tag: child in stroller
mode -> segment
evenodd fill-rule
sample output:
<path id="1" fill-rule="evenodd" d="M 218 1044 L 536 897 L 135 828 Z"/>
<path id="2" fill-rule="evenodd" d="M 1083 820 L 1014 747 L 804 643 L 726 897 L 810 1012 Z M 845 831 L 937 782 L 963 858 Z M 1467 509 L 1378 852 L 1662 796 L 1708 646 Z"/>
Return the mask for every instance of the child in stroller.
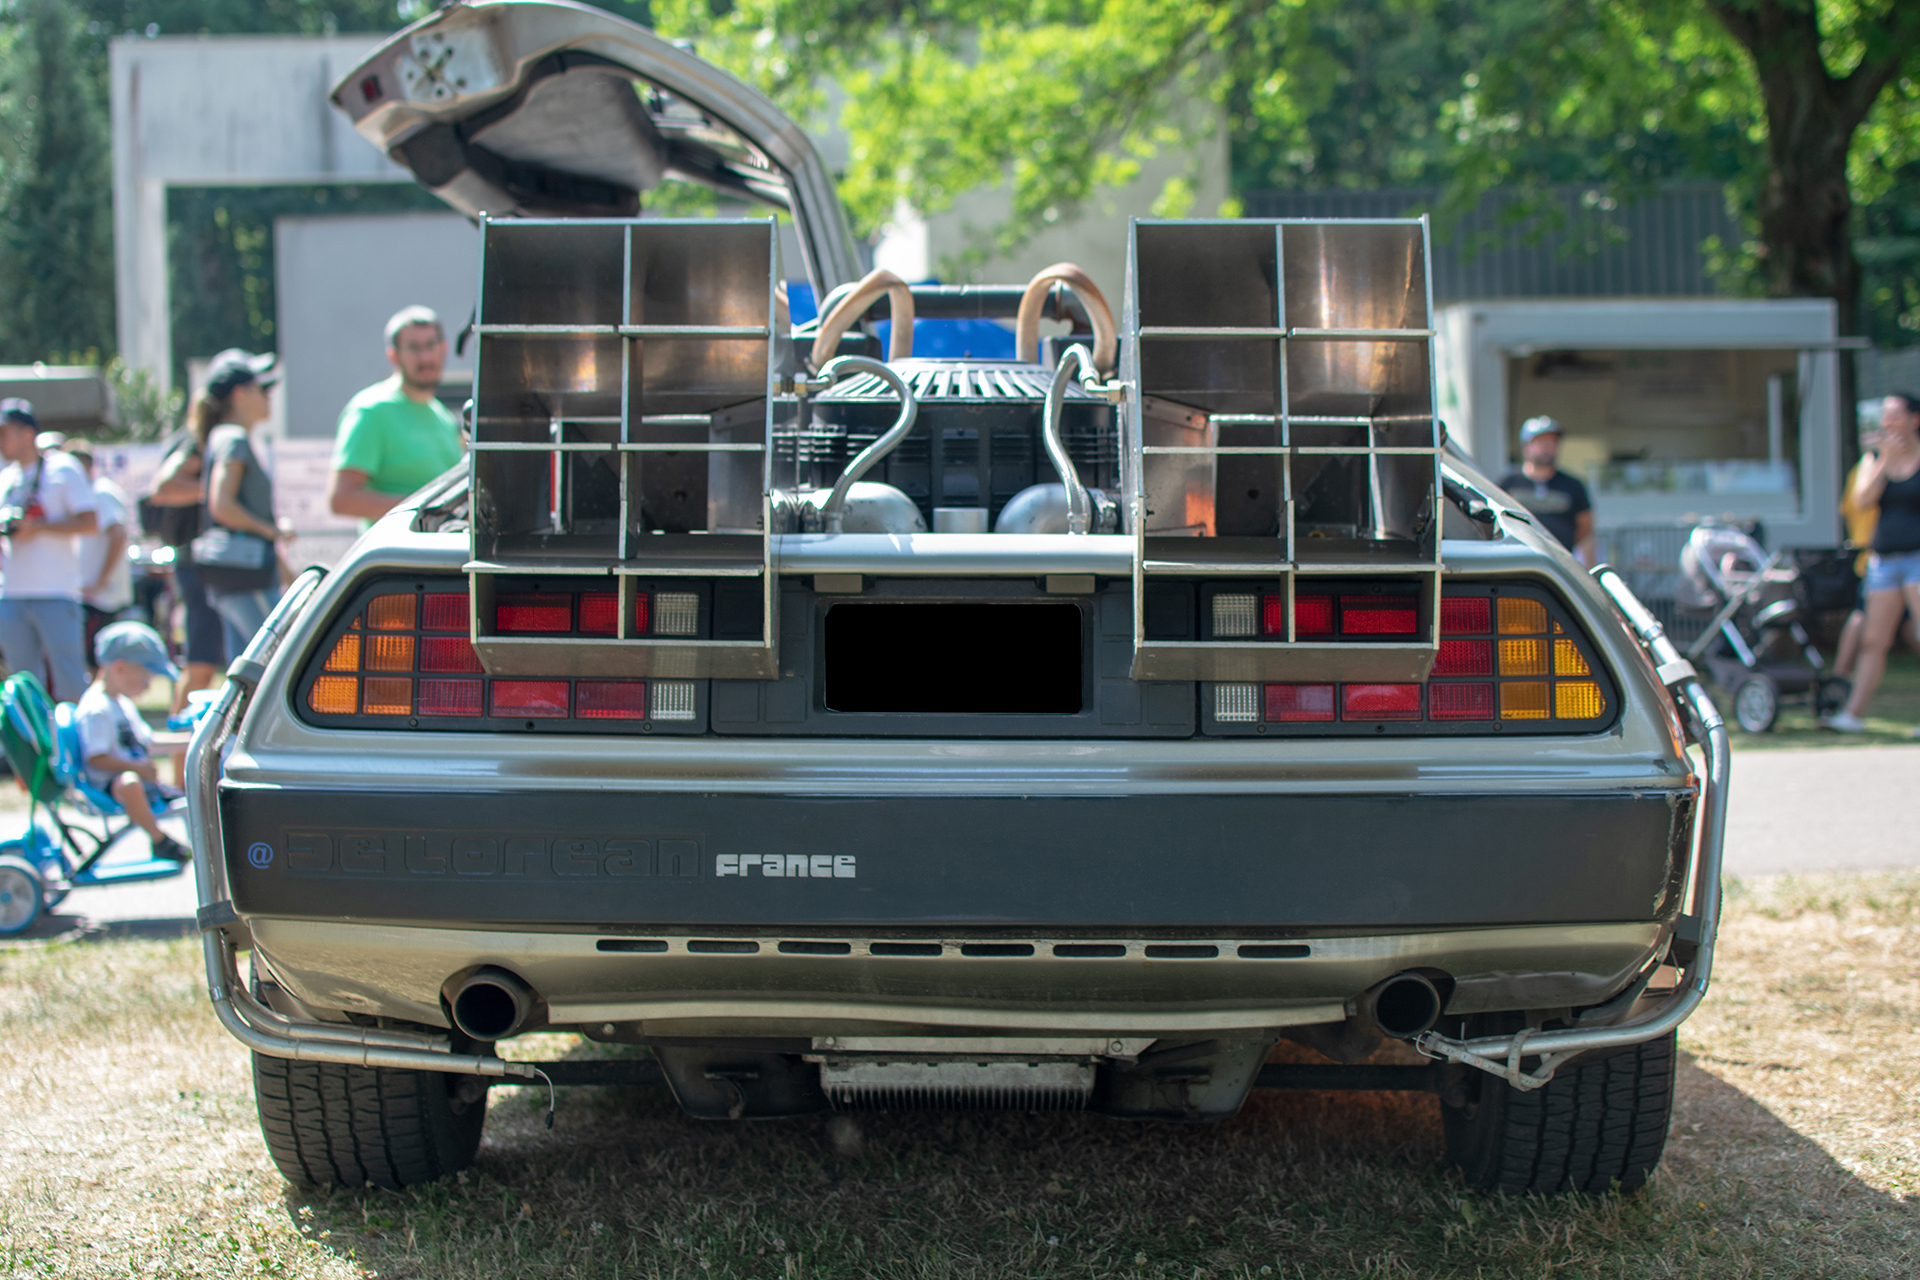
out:
<path id="1" fill-rule="evenodd" d="M 1850 688 L 1848 680 L 1827 673 L 1825 661 L 1803 626 L 1804 598 L 1800 572 L 1780 551 L 1769 555 L 1750 534 L 1736 527 L 1706 522 L 1694 529 L 1681 553 L 1676 604 L 1682 612 L 1707 617 L 1706 626 L 1687 651 L 1687 657 L 1704 666 L 1713 682 L 1730 693 L 1734 720 L 1748 733 L 1770 732 L 1778 716 L 1783 695 L 1806 696 L 1816 716 L 1825 716 L 1844 704 Z"/>

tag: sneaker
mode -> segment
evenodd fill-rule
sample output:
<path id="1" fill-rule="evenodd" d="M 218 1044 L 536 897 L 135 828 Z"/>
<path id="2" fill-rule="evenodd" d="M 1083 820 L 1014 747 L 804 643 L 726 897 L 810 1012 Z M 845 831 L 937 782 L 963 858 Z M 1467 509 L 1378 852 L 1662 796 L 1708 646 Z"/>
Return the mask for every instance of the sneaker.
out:
<path id="1" fill-rule="evenodd" d="M 1842 710 L 1823 720 L 1824 727 L 1837 732 L 1854 734 L 1866 732 L 1866 726 L 1859 718 Z"/>
<path id="2" fill-rule="evenodd" d="M 152 841 L 152 855 L 157 858 L 183 863 L 191 861 L 192 855 L 190 850 L 184 845 L 170 837 L 163 834 L 159 839 Z"/>

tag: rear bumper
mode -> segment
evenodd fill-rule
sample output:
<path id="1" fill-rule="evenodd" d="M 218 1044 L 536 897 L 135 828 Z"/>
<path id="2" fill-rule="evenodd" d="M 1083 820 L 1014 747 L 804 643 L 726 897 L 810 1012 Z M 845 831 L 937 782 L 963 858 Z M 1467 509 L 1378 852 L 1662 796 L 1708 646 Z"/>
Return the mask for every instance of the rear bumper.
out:
<path id="1" fill-rule="evenodd" d="M 964 930 L 1171 931 L 1208 938 L 1657 921 L 1675 911 L 1691 843 L 1691 790 L 1565 795 L 1454 795 L 852 796 L 583 792 L 359 792 L 230 785 L 221 792 L 228 884 L 240 915 L 452 927 L 598 931 L 616 935 L 694 929 L 878 930 L 953 926 Z"/>
<path id="2" fill-rule="evenodd" d="M 755 1037 L 1079 1033 L 1130 1037 L 1267 1028 L 1341 1020 L 1353 995 L 1409 967 L 1438 970 L 1456 977 L 1449 1012 L 1593 1004 L 1621 989 L 1652 957 L 1665 932 L 1653 923 L 1561 925 L 1323 937 L 1288 945 L 1196 936 L 1173 942 L 995 937 L 992 942 L 927 934 L 909 955 L 886 954 L 901 942 L 853 935 L 806 938 L 671 935 L 638 941 L 576 933 L 428 928 L 256 917 L 249 922 L 255 946 L 283 988 L 311 1007 L 445 1025 L 441 993 L 450 977 L 490 964 L 512 969 L 539 993 L 550 1026 L 578 1026 L 603 1037 Z"/>

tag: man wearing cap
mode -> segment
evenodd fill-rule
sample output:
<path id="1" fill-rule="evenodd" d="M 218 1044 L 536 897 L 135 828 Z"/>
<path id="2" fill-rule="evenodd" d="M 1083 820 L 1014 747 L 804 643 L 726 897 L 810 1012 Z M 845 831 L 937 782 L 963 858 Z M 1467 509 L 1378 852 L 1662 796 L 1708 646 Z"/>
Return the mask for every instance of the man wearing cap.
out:
<path id="1" fill-rule="evenodd" d="M 455 417 L 436 396 L 448 349 L 438 314 L 423 306 L 410 306 L 393 315 L 385 329 L 387 356 L 395 371 L 391 377 L 361 391 L 350 400 L 340 417 L 329 487 L 329 506 L 334 513 L 372 521 L 460 461 L 463 452 Z"/>
<path id="2" fill-rule="evenodd" d="M 145 624 L 130 621 L 108 624 L 96 637 L 94 652 L 100 672 L 75 707 L 75 721 L 88 784 L 114 797 L 132 822 L 148 834 L 155 857 L 188 862 L 191 852 L 160 829 L 155 816 L 181 793 L 158 782 L 157 766 L 151 755 L 152 733 L 132 700 L 145 690 L 154 675 L 176 680 L 180 673 L 169 660 L 161 637 Z"/>
<path id="3" fill-rule="evenodd" d="M 1557 469 L 1557 457 L 1563 429 L 1556 419 L 1544 415 L 1528 419 L 1519 431 L 1524 466 L 1501 481 L 1501 486 L 1533 515 L 1536 521 L 1572 551 L 1583 564 L 1593 565 L 1597 553 L 1592 506 L 1586 487 L 1580 480 Z"/>
<path id="4" fill-rule="evenodd" d="M 63 451 L 81 465 L 93 484 L 98 530 L 79 539 L 81 584 L 86 644 L 82 651 L 89 653 L 97 633 L 133 603 L 131 566 L 126 554 L 130 539 L 131 499 L 114 481 L 98 472 L 92 444 L 84 439 L 66 440 Z"/>
<path id="5" fill-rule="evenodd" d="M 0 535 L 4 535 L 4 562 L 0 584 L 0 652 L 14 672 L 48 673 L 56 700 L 76 701 L 87 686 L 79 538 L 98 530 L 94 489 L 82 467 L 63 452 L 42 452 L 36 442 L 37 424 L 30 403 L 19 399 L 0 400 L 0 455 L 8 465 L 0 473 Z"/>

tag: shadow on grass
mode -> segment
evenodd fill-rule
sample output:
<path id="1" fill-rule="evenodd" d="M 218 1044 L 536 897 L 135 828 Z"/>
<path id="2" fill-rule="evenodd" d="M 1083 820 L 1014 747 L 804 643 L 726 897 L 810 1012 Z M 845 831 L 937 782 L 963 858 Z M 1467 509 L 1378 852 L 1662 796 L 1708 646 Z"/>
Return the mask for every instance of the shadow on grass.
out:
<path id="1" fill-rule="evenodd" d="M 554 1131 L 541 1127 L 545 1090 L 496 1090 L 479 1159 L 460 1179 L 400 1194 L 290 1192 L 287 1207 L 331 1251 L 393 1276 L 1091 1276 L 1606 1276 L 1905 1276 L 1914 1273 L 1915 1207 L 1867 1186 L 1748 1096 L 1689 1061 L 1683 1065 L 1668 1160 L 1645 1193 L 1588 1198 L 1505 1197 L 1468 1191 L 1446 1170 L 1439 1102 L 1423 1095 L 1258 1094 L 1234 1121 L 1202 1126 L 1130 1123 L 1083 1115 L 878 1114 L 727 1125 L 688 1120 L 664 1090 L 564 1090 Z"/>

